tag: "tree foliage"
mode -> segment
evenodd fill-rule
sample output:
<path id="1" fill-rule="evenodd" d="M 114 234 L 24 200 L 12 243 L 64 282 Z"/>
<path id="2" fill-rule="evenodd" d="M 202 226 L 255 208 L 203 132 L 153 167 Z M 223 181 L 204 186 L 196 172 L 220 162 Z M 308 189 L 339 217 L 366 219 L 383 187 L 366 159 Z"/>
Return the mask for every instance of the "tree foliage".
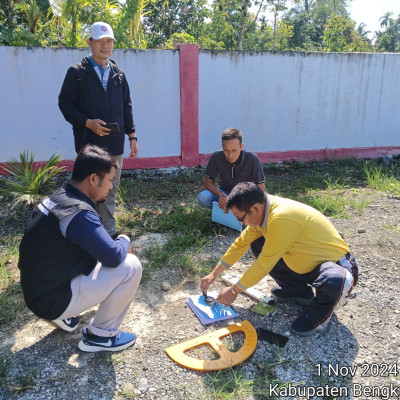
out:
<path id="1" fill-rule="evenodd" d="M 358 51 L 363 52 L 368 51 L 369 46 L 355 30 L 355 23 L 347 18 L 334 13 L 330 17 L 327 22 L 324 32 L 323 39 L 324 45 L 325 43 L 324 51 L 333 52 L 351 52 Z"/>
<path id="2" fill-rule="evenodd" d="M 351 0 L 212 0 L 139 0 L 62 0 L 52 3 L 52 8 L 49 0 L 0 0 L 0 45 L 29 46 L 54 46 L 81 47 L 85 46 L 89 27 L 95 21 L 104 20 L 112 25 L 117 40 L 115 48 L 174 48 L 177 43 L 197 43 L 201 48 L 209 49 L 276 51 L 383 51 L 396 52 L 400 51 L 400 19 L 395 17 L 389 12 L 380 18 L 381 30 L 375 33 L 375 44 L 371 41 L 365 25 L 361 23 L 357 29 L 348 12 Z M 54 4 L 58 4 L 58 8 L 54 8 Z"/>
<path id="3" fill-rule="evenodd" d="M 376 50 L 380 52 L 400 52 L 400 14 L 395 20 L 392 13 L 386 13 L 380 20 L 381 26 L 384 30 L 384 31 L 376 33 Z"/>

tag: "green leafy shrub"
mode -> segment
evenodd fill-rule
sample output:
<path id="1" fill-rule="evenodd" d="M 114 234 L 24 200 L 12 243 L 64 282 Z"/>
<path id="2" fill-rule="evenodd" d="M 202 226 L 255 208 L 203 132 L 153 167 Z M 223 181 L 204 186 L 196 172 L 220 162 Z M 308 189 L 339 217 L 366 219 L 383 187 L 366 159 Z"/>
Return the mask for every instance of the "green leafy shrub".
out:
<path id="1" fill-rule="evenodd" d="M 53 154 L 47 162 L 43 165 L 34 165 L 34 153 L 30 153 L 26 150 L 20 154 L 20 160 L 13 158 L 8 161 L 3 168 L 9 175 L 4 181 L 6 187 L 1 190 L 2 194 L 8 197 L 13 197 L 14 201 L 13 207 L 26 205 L 33 206 L 45 195 L 50 193 L 53 187 L 54 179 L 52 179 L 64 171 L 64 167 L 59 167 L 60 155 Z"/>

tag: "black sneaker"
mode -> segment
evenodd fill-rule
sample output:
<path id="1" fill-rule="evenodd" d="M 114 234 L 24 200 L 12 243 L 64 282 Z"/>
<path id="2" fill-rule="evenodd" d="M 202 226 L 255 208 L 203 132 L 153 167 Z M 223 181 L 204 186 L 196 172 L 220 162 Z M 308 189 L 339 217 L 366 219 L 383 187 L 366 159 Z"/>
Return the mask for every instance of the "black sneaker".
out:
<path id="1" fill-rule="evenodd" d="M 331 314 L 324 322 L 319 325 L 315 327 L 312 324 L 307 315 L 307 313 L 304 313 L 304 314 L 297 318 L 293 323 L 291 327 L 291 331 L 296 334 L 302 336 L 310 336 L 325 329 L 327 326 L 332 316 L 332 312 Z"/>
<path id="2" fill-rule="evenodd" d="M 87 328 L 83 328 L 82 333 L 83 337 L 78 346 L 80 350 L 88 352 L 109 351 L 119 351 L 127 348 L 135 343 L 136 338 L 136 334 L 120 331 L 116 336 L 110 337 L 103 337 L 99 336 L 89 333 Z"/>
<path id="3" fill-rule="evenodd" d="M 312 288 L 308 285 L 305 290 L 301 291 L 294 289 L 284 289 L 279 287 L 275 287 L 271 289 L 272 295 L 281 303 L 286 303 L 290 301 L 294 301 L 298 304 L 306 306 L 310 305 L 314 298 L 314 294 Z"/>
<path id="4" fill-rule="evenodd" d="M 60 320 L 55 320 L 51 321 L 52 325 L 65 331 L 71 332 L 75 330 L 78 326 L 80 320 L 76 317 L 71 317 L 71 318 Z"/>

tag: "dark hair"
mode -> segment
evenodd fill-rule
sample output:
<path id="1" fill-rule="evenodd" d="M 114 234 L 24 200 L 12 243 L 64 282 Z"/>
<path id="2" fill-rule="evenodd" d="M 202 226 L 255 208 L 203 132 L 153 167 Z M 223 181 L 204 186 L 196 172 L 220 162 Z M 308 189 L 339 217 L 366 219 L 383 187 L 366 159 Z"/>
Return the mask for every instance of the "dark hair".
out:
<path id="1" fill-rule="evenodd" d="M 257 203 L 261 203 L 262 204 L 266 203 L 266 198 L 265 194 L 255 183 L 251 182 L 242 182 L 237 184 L 227 198 L 226 206 L 229 210 L 234 204 L 240 211 L 245 211 L 249 209 L 253 205 Z"/>
<path id="2" fill-rule="evenodd" d="M 222 134 L 222 142 L 225 140 L 239 139 L 240 144 L 242 144 L 242 132 L 238 129 L 232 128 L 228 128 L 224 130 Z"/>
<path id="3" fill-rule="evenodd" d="M 83 147 L 79 152 L 75 161 L 72 174 L 72 179 L 78 182 L 82 182 L 86 177 L 94 173 L 102 179 L 104 178 L 104 176 L 110 172 L 112 167 L 118 168 L 118 163 L 112 159 L 111 155 L 105 150 L 95 145 L 90 145 L 90 144 Z"/>

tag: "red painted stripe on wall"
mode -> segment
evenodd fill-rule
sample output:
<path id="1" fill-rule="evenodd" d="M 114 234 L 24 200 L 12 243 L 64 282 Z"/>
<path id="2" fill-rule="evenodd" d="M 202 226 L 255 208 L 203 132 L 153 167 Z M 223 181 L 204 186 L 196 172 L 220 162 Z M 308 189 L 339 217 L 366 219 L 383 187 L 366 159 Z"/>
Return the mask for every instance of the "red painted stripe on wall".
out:
<path id="1" fill-rule="evenodd" d="M 351 157 L 358 158 L 376 158 L 381 155 L 387 155 L 389 154 L 396 155 L 400 154 L 400 146 L 382 146 L 384 147 L 358 148 L 321 149 L 315 150 L 296 150 L 272 152 L 256 152 L 262 164 L 263 163 L 277 163 L 285 161 L 301 161 L 305 162 L 314 160 L 318 161 L 342 159 Z M 199 165 L 207 165 L 208 161 L 212 154 L 201 154 L 199 160 Z"/>
<path id="2" fill-rule="evenodd" d="M 173 156 L 169 157 L 142 158 L 133 159 L 125 158 L 123 161 L 123 170 L 140 169 L 153 169 L 164 168 L 177 167 L 181 165 L 181 160 L 179 156 Z M 60 162 L 60 166 L 65 166 L 65 171 L 72 171 L 74 163 L 74 160 L 63 160 Z M 3 167 L 4 163 L 0 163 L 0 175 L 7 175 Z M 46 161 L 40 161 L 38 162 L 34 162 L 35 167 L 44 165 Z"/>
<path id="3" fill-rule="evenodd" d="M 196 166 L 199 162 L 199 128 L 198 113 L 199 91 L 199 49 L 198 45 L 180 44 L 178 48 L 180 52 L 180 88 L 181 110 L 181 151 L 182 165 L 186 167 Z"/>
<path id="4" fill-rule="evenodd" d="M 358 158 L 376 158 L 381 155 L 386 155 L 390 154 L 395 155 L 400 155 L 400 146 L 382 146 L 384 147 L 361 148 L 326 149 L 316 150 L 293 151 L 271 152 L 263 152 L 257 153 L 262 163 L 276 163 L 286 161 L 320 161 L 342 159 L 351 157 Z M 132 159 L 124 158 L 123 167 L 124 170 L 137 169 L 149 169 L 168 168 L 181 166 L 181 161 L 179 156 L 173 156 L 169 157 L 142 158 Z M 212 154 L 201 154 L 197 165 L 207 165 L 209 159 Z M 65 166 L 67 171 L 72 171 L 74 160 L 63 160 L 60 164 Z M 2 166 L 6 163 L 0 163 L 0 174 L 6 174 Z M 44 165 L 45 162 L 34 162 L 34 166 Z"/>

